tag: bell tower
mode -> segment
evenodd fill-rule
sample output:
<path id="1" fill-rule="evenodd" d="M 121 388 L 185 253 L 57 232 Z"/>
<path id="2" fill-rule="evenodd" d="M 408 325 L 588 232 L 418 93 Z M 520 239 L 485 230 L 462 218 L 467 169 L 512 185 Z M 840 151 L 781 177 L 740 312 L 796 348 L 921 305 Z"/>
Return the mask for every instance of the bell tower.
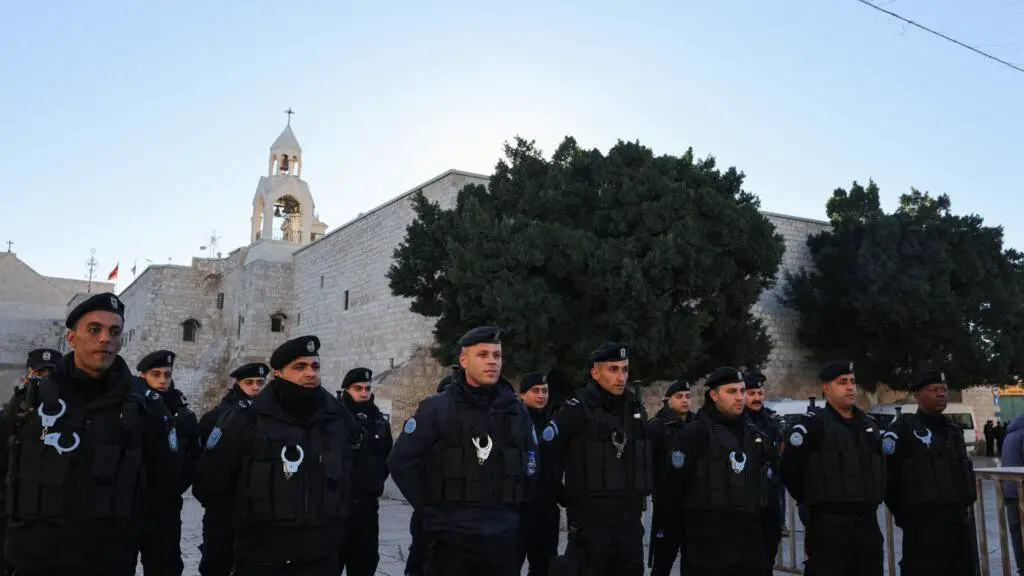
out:
<path id="1" fill-rule="evenodd" d="M 301 178 L 303 161 L 301 148 L 290 125 L 291 116 L 295 113 L 289 108 L 286 112 L 288 119 L 284 129 L 271 146 L 268 162 L 268 174 L 260 179 L 253 202 L 251 243 L 270 241 L 287 244 L 306 245 L 324 235 L 327 226 L 316 217 L 314 203 L 307 183 Z"/>

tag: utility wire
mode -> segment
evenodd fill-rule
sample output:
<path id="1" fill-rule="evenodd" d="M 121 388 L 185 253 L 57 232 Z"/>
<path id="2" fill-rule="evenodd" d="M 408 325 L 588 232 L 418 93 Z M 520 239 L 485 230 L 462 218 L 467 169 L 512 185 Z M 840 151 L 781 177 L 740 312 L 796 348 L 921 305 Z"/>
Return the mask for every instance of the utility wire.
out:
<path id="1" fill-rule="evenodd" d="M 1024 68 L 990 54 L 937 31 L 927 27 L 877 5 L 867 0 L 855 0 L 861 3 L 924 31 L 939 37 L 978 54 L 1020 72 L 1024 73 Z"/>

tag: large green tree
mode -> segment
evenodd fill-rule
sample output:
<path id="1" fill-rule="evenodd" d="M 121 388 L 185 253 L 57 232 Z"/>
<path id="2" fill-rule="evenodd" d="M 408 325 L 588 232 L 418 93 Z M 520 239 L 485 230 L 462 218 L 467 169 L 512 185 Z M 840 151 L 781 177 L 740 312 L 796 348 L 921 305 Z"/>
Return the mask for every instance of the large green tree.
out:
<path id="1" fill-rule="evenodd" d="M 434 356 L 445 363 L 456 360 L 456 341 L 465 330 L 478 325 L 498 325 L 510 330 L 505 341 L 505 373 L 516 374 L 538 369 L 554 369 L 575 383 L 581 381 L 589 351 L 604 340 L 619 340 L 630 343 L 632 376 L 646 380 L 701 376 L 718 365 L 753 365 L 764 361 L 772 345 L 761 322 L 750 313 L 761 291 L 772 285 L 782 258 L 783 243 L 770 222 L 758 212 L 758 199 L 741 188 L 744 176 L 733 168 L 717 170 L 713 157 L 695 161 L 691 150 L 681 156 L 658 156 L 638 143 L 620 142 L 606 153 L 581 148 L 567 137 L 548 160 L 532 143 L 519 139 L 507 145 L 488 186 L 470 185 L 460 191 L 455 208 L 445 211 L 419 194 L 413 199 L 416 215 L 388 273 L 393 294 L 411 298 L 411 311 L 436 319 Z"/>
<path id="2" fill-rule="evenodd" d="M 854 182 L 849 190 L 836 189 L 826 206 L 832 228 L 807 239 L 814 267 L 788 276 L 784 300 L 801 314 L 799 338 L 819 360 L 846 358 L 856 361 L 858 381 L 872 391 L 879 381 L 895 388 L 904 388 L 916 370 L 926 366 L 943 368 L 954 387 L 1005 382 L 1020 371 L 1024 360 L 1024 291 L 1022 287 L 1023 258 L 1017 251 L 1004 249 L 1002 228 L 985 226 L 982 217 L 953 215 L 948 195 L 935 196 L 915 190 L 902 196 L 897 211 L 887 215 L 880 207 L 878 186 L 872 181 L 865 187 Z"/>

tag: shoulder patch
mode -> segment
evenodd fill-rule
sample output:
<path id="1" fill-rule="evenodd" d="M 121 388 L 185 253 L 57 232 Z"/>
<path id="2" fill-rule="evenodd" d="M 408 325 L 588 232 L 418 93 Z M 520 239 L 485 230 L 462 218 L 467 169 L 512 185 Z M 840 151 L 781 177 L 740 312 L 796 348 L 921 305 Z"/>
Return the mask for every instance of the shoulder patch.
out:
<path id="1" fill-rule="evenodd" d="M 415 417 L 410 417 L 406 422 L 403 428 L 403 432 L 406 434 L 410 434 L 414 433 L 417 427 L 417 422 Z"/>
<path id="2" fill-rule="evenodd" d="M 564 402 L 568 406 L 572 406 L 574 407 L 580 404 L 580 400 L 576 397 L 574 396 L 569 398 Z"/>
<path id="3" fill-rule="evenodd" d="M 804 438 L 802 433 L 798 431 L 791 432 L 789 439 L 789 444 L 794 447 L 798 447 L 802 445 L 804 441 Z"/>
<path id="4" fill-rule="evenodd" d="M 685 460 L 685 454 L 680 451 L 673 451 L 671 454 L 671 464 L 674 468 L 679 469 L 683 467 Z"/>
<path id="5" fill-rule="evenodd" d="M 218 443 L 222 435 L 222 430 L 218 427 L 214 427 L 211 431 L 206 443 L 206 449 L 212 449 Z"/>
<path id="6" fill-rule="evenodd" d="M 558 428 L 556 422 L 552 422 L 542 431 L 542 437 L 544 441 L 549 442 L 553 440 L 557 436 L 558 432 Z"/>

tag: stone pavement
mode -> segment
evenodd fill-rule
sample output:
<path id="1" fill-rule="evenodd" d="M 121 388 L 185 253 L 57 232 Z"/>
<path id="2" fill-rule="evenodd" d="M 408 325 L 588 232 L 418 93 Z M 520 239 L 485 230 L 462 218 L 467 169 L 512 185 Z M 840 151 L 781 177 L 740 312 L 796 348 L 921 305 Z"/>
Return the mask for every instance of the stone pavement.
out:
<path id="1" fill-rule="evenodd" d="M 410 539 L 408 527 L 412 509 L 400 499 L 381 499 L 380 514 L 380 549 L 381 560 L 376 576 L 403 576 L 404 565 Z M 201 542 L 201 528 L 202 508 L 191 494 L 187 492 L 182 517 L 182 550 L 185 567 L 184 576 L 196 575 L 200 554 L 197 547 Z M 986 482 L 984 486 L 990 574 L 1001 574 L 1001 562 L 999 550 L 999 537 L 996 520 L 994 483 Z M 803 553 L 802 526 L 798 526 L 792 537 L 783 540 L 783 555 L 788 559 L 788 546 L 796 539 L 798 566 L 802 567 Z M 997 460 L 977 457 L 975 461 L 975 468 L 998 466 Z M 903 536 L 898 528 L 894 528 L 894 539 L 898 552 Z M 880 508 L 879 521 L 884 533 L 884 508 Z M 566 532 L 562 531 L 560 549 L 564 550 Z M 393 494 L 393 484 L 385 494 Z M 143 574 L 140 565 L 137 571 L 138 576 Z M 645 526 L 649 521 L 649 512 L 645 518 Z M 777 575 L 785 574 L 778 570 Z"/>

